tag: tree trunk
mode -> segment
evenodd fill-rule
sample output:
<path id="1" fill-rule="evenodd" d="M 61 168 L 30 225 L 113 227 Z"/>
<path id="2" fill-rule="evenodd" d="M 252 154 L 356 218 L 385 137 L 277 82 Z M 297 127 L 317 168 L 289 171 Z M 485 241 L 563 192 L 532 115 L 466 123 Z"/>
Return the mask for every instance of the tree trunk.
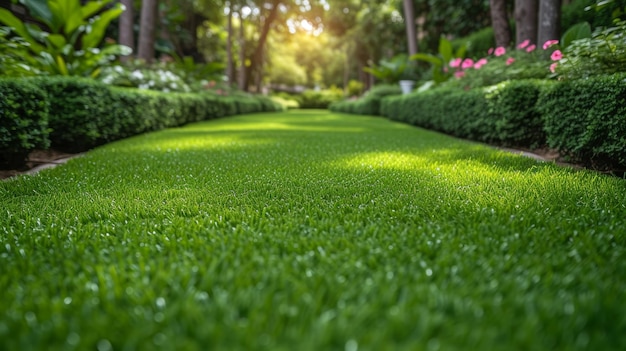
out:
<path id="1" fill-rule="evenodd" d="M 538 39 L 538 44 L 542 45 L 544 43 L 549 40 L 558 40 L 560 36 L 561 2 L 561 0 L 539 0 Z"/>
<path id="2" fill-rule="evenodd" d="M 274 0 L 272 3 L 272 8 L 269 14 L 265 19 L 257 45 L 252 56 L 251 69 L 252 72 L 256 72 L 262 65 L 263 53 L 265 44 L 267 40 L 268 35 L 272 25 L 278 14 L 278 5 L 280 4 L 280 0 Z"/>
<path id="3" fill-rule="evenodd" d="M 494 31 L 496 46 L 508 47 L 511 42 L 511 31 L 509 26 L 508 19 L 506 4 L 506 0 L 490 0 L 491 13 L 492 25 Z"/>
<path id="4" fill-rule="evenodd" d="M 243 91 L 247 90 L 246 89 L 246 83 L 247 79 L 246 68 L 245 45 L 245 33 L 244 22 L 241 7 L 239 10 L 239 17 L 240 21 L 239 28 L 239 61 L 238 84 L 238 88 Z"/>
<path id="5" fill-rule="evenodd" d="M 142 0 L 142 6 L 140 20 L 140 28 L 137 58 L 144 60 L 148 63 L 153 62 L 155 55 L 155 26 L 158 0 Z"/>
<path id="6" fill-rule="evenodd" d="M 118 40 L 120 45 L 125 45 L 133 50 L 133 54 L 127 56 L 123 56 L 119 59 L 123 62 L 126 62 L 130 60 L 135 52 L 134 29 L 134 19 L 133 0 L 121 0 L 122 5 L 126 8 L 119 18 L 119 35 Z"/>
<path id="7" fill-rule="evenodd" d="M 234 75 L 233 55 L 232 51 L 233 29 L 232 21 L 233 17 L 233 8 L 232 3 L 228 3 L 229 10 L 227 24 L 227 45 L 226 49 L 227 53 L 227 68 L 226 73 L 229 84 L 233 85 Z"/>
<path id="8" fill-rule="evenodd" d="M 417 53 L 417 42 L 416 27 L 413 0 L 403 0 L 405 16 L 405 22 L 407 35 L 408 47 L 408 51 L 409 55 L 413 55 Z"/>
<path id="9" fill-rule="evenodd" d="M 529 40 L 531 44 L 537 44 L 537 40 L 538 24 L 537 20 L 538 10 L 538 5 L 537 0 L 515 0 L 515 6 L 516 36 L 516 45 L 518 45 L 525 40 Z"/>

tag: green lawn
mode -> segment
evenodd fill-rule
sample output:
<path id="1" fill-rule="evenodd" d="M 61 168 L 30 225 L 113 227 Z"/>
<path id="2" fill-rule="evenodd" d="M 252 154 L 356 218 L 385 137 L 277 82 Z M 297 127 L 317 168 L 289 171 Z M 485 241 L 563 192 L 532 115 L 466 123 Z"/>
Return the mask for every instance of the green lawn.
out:
<path id="1" fill-rule="evenodd" d="M 626 181 L 585 171 L 573 171 L 379 118 L 334 114 L 324 111 L 298 111 L 285 113 L 239 116 L 143 135 L 104 146 L 62 167 L 0 183 L 0 350 L 587 350 L 626 350 Z"/>

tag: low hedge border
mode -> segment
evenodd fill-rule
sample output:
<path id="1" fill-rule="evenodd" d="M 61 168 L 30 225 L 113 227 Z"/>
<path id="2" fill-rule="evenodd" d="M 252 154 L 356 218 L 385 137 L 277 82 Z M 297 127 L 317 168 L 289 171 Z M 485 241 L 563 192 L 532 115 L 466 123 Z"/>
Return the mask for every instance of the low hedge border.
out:
<path id="1" fill-rule="evenodd" d="M 24 164 L 26 155 L 34 149 L 45 149 L 50 147 L 64 151 L 79 152 L 113 141 L 142 133 L 204 120 L 245 113 L 279 111 L 283 108 L 269 98 L 260 96 L 246 96 L 220 97 L 208 94 L 178 93 L 165 93 L 133 89 L 111 87 L 92 80 L 72 77 L 43 77 L 24 79 L 0 79 L 0 167 L 13 168 Z"/>
<path id="2" fill-rule="evenodd" d="M 15 79 L 0 80 L 0 166 L 8 168 L 23 165 L 25 159 L 30 150 L 37 148 L 46 148 L 50 146 L 49 131 L 49 100 L 45 91 L 31 82 L 27 82 Z"/>
<path id="3" fill-rule="evenodd" d="M 384 98 L 380 114 L 391 119 L 442 132 L 463 138 L 504 146 L 534 149 L 547 146 L 558 151 L 573 161 L 595 169 L 623 171 L 626 167 L 626 73 L 611 76 L 597 77 L 584 80 L 556 82 L 541 80 L 520 80 L 504 82 L 497 85 L 480 89 L 464 90 L 456 88 L 440 88 L 408 95 Z"/>
<path id="4" fill-rule="evenodd" d="M 330 104 L 329 109 L 334 112 L 368 115 L 381 115 L 381 102 L 384 97 L 398 95 L 403 93 L 398 85 L 381 85 L 373 88 L 360 99 L 352 100 L 347 100 L 337 101 Z"/>

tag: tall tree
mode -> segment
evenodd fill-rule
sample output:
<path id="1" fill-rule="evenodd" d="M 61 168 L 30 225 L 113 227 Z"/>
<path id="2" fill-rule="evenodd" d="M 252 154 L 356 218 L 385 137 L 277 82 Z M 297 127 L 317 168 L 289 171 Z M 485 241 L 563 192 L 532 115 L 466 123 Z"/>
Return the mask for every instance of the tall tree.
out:
<path id="1" fill-rule="evenodd" d="M 238 14 L 239 16 L 239 59 L 238 82 L 238 88 L 241 90 L 246 90 L 247 78 L 246 55 L 246 48 L 245 31 L 244 24 L 243 11 L 240 6 Z"/>
<path id="2" fill-rule="evenodd" d="M 549 40 L 560 39 L 560 29 L 561 7 L 561 0 L 539 0 L 539 7 L 538 43 L 542 44 Z"/>
<path id="3" fill-rule="evenodd" d="M 516 46 L 525 40 L 529 40 L 531 44 L 537 44 L 538 22 L 537 23 L 538 7 L 537 0 L 516 0 L 515 5 L 516 38 Z"/>
<path id="4" fill-rule="evenodd" d="M 262 70 L 265 46 L 271 28 L 278 15 L 279 10 L 280 0 L 272 0 L 273 2 L 264 4 L 270 6 L 268 15 L 262 17 L 262 26 L 258 40 L 251 59 L 251 64 L 250 71 L 254 74 L 256 73 L 258 77 Z M 245 82 L 246 90 L 249 85 L 249 82 Z M 265 8 L 266 6 L 261 6 Z"/>
<path id="5" fill-rule="evenodd" d="M 416 32 L 415 13 L 414 9 L 413 0 L 403 0 L 403 4 L 405 17 L 405 22 L 407 34 L 408 46 L 408 51 L 409 55 L 413 55 L 417 53 L 417 37 Z"/>
<path id="6" fill-rule="evenodd" d="M 234 67 L 232 47 L 232 42 L 234 37 L 233 32 L 233 7 L 232 2 L 228 2 L 228 7 L 227 30 L 227 44 L 226 42 L 227 66 L 226 73 L 229 84 L 232 84 L 234 80 Z"/>
<path id="7" fill-rule="evenodd" d="M 126 8 L 119 18 L 119 36 L 118 40 L 119 44 L 129 47 L 135 52 L 134 27 L 134 17 L 133 0 L 121 0 L 122 5 Z M 127 56 L 123 56 L 119 59 L 124 62 L 131 59 L 132 55 Z"/>
<path id="8" fill-rule="evenodd" d="M 137 57 L 149 63 L 153 61 L 155 56 L 155 28 L 157 9 L 158 0 L 142 0 L 142 4 L 140 20 L 140 28 L 138 44 L 138 50 Z"/>
<path id="9" fill-rule="evenodd" d="M 490 0 L 491 12 L 492 25 L 494 32 L 496 44 L 497 46 L 508 47 L 511 42 L 511 31 L 509 25 L 506 3 L 506 0 Z"/>

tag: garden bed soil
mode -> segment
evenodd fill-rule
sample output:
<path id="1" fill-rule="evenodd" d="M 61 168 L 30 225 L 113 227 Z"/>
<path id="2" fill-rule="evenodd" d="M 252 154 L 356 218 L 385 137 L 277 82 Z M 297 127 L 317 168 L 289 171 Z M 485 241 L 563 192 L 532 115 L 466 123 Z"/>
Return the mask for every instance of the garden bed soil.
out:
<path id="1" fill-rule="evenodd" d="M 28 156 L 27 161 L 24 167 L 20 169 L 4 170 L 0 168 L 0 179 L 5 179 L 19 175 L 26 174 L 33 174 L 41 170 L 54 167 L 60 164 L 66 163 L 69 159 L 82 155 L 80 154 L 67 153 L 55 150 L 33 150 Z"/>

